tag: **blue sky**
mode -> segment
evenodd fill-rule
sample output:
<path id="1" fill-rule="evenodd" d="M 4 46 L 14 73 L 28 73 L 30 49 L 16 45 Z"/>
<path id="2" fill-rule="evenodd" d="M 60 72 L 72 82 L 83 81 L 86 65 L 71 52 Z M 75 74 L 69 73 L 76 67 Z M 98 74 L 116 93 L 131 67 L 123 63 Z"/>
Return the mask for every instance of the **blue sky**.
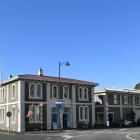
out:
<path id="1" fill-rule="evenodd" d="M 14 75 L 31 73 L 29 74 L 36 74 L 39 67 L 42 67 L 45 75 L 58 76 L 58 62 L 70 61 L 71 65 L 70 67 L 63 66 L 61 70 L 61 75 L 64 77 L 68 77 L 92 81 L 100 83 L 100 86 L 104 87 L 127 88 L 133 88 L 136 83 L 140 81 L 140 68 L 139 64 L 140 58 L 140 0 L 11 0 L 0 0 L 0 51 L 2 58 L 1 68 L 3 73 L 3 79 L 7 79 L 10 74 Z"/>

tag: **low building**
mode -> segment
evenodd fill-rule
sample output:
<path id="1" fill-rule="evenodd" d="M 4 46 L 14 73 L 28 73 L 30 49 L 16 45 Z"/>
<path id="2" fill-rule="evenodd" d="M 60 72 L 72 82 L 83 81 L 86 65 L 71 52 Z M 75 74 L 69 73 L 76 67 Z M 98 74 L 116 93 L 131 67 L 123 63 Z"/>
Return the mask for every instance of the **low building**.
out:
<path id="1" fill-rule="evenodd" d="M 110 126 L 114 124 L 116 122 L 120 120 L 129 120 L 130 114 L 130 112 L 134 112 L 136 114 L 135 119 L 136 122 L 140 117 L 140 92 L 139 90 L 123 89 L 122 90 L 118 89 L 111 89 L 105 88 L 103 89 L 97 89 L 95 92 L 95 112 L 96 124 L 98 125 L 102 125 L 106 126 L 109 124 Z"/>
<path id="2" fill-rule="evenodd" d="M 40 70 L 38 75 L 19 75 L 16 77 L 9 76 L 11 77 L 8 80 L 2 83 L 1 87 L 0 98 L 0 130 L 7 130 L 20 132 L 27 131 L 41 130 L 57 129 L 57 125 L 60 119 L 60 125 L 61 129 L 70 128 L 74 128 L 93 127 L 95 123 L 95 119 L 94 92 L 94 88 L 98 85 L 97 83 L 79 80 L 67 78 L 60 78 L 56 77 L 44 76 Z M 58 111 L 56 108 L 56 101 L 62 102 L 64 106 L 62 110 Z M 11 117 L 7 117 L 7 112 L 11 112 Z"/>

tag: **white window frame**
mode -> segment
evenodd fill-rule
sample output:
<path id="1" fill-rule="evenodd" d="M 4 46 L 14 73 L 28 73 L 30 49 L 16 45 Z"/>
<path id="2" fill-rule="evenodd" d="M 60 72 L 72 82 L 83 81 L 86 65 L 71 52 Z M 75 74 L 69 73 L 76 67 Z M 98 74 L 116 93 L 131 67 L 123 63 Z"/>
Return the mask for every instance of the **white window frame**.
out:
<path id="1" fill-rule="evenodd" d="M 114 94 L 113 99 L 114 97 L 114 105 L 117 105 L 118 103 L 118 95 Z"/>
<path id="2" fill-rule="evenodd" d="M 11 115 L 12 114 L 11 118 L 12 122 L 12 124 L 15 124 L 16 122 L 16 106 L 14 104 L 12 107 Z M 15 110 L 15 112 L 13 112 L 13 107 Z M 13 117 L 15 114 L 15 118 Z"/>
<path id="3" fill-rule="evenodd" d="M 58 97 L 58 86 L 56 85 L 52 85 L 52 89 L 51 96 L 52 99 L 57 99 Z M 57 88 L 56 93 L 56 97 L 54 97 L 54 87 L 56 87 Z"/>
<path id="4" fill-rule="evenodd" d="M 0 124 L 6 123 L 5 122 L 5 107 L 3 105 L 1 108 L 0 106 L 0 110 L 1 110 L 3 114 L 0 116 L 2 116 L 2 120 L 0 120 Z"/>
<path id="5" fill-rule="evenodd" d="M 5 87 L 2 87 L 0 93 L 0 102 L 1 102 L 5 101 Z M 4 91 L 4 92 L 3 93 L 3 91 Z"/>
<path id="6" fill-rule="evenodd" d="M 12 84 L 12 99 L 13 101 L 16 97 L 16 85 L 14 84 Z M 15 88 L 14 91 L 15 90 L 13 93 L 13 87 Z"/>
<path id="7" fill-rule="evenodd" d="M 83 87 L 79 87 L 78 90 L 78 99 L 79 101 L 83 101 L 83 91 Z M 81 88 L 82 93 L 80 93 L 80 90 Z M 80 94 L 81 94 L 81 98 L 80 95 Z"/>
<path id="8" fill-rule="evenodd" d="M 32 99 L 42 99 L 42 84 L 38 83 L 29 83 L 29 98 Z M 40 85 L 41 87 L 41 97 L 38 97 L 37 94 L 37 85 Z M 34 85 L 34 96 L 31 96 L 31 92 L 30 91 L 31 85 Z"/>
<path id="9" fill-rule="evenodd" d="M 86 87 L 79 87 L 78 90 L 78 100 L 81 101 L 89 101 L 88 88 Z M 82 92 L 81 94 L 81 98 L 80 95 L 80 88 Z M 88 98 L 85 98 L 85 95 L 86 94 L 88 94 L 86 96 Z M 85 88 L 87 91 L 86 93 L 85 92 Z"/>
<path id="10" fill-rule="evenodd" d="M 128 95 L 124 95 L 124 105 L 128 105 Z"/>
<path id="11" fill-rule="evenodd" d="M 42 84 L 39 83 L 35 85 L 35 94 L 37 99 L 42 99 Z M 40 85 L 41 87 L 41 94 L 40 92 L 41 96 L 39 98 L 37 95 L 37 86 Z"/>
<path id="12" fill-rule="evenodd" d="M 83 87 L 83 101 L 88 101 L 89 100 L 88 89 L 86 86 L 84 89 Z M 86 97 L 88 98 L 85 98 L 85 95 L 86 94 L 87 94 Z M 85 89 L 86 89 L 86 93 L 85 93 Z"/>
<path id="13" fill-rule="evenodd" d="M 35 97 L 35 83 L 29 83 L 29 97 L 30 99 L 34 99 Z M 31 92 L 30 88 L 31 90 L 31 85 L 34 85 L 34 96 L 31 96 Z"/>
<path id="14" fill-rule="evenodd" d="M 82 122 L 88 122 L 89 120 L 89 106 L 79 106 L 79 121 Z M 88 113 L 87 116 L 88 114 L 87 120 L 85 117 L 85 108 L 88 108 Z M 81 119 L 80 113 L 81 115 L 80 110 L 80 109 L 81 107 L 83 111 L 82 114 L 83 112 L 82 117 L 84 119 Z"/>
<path id="15" fill-rule="evenodd" d="M 124 105 L 130 105 L 132 100 L 131 99 L 129 103 L 129 97 L 130 99 L 133 98 L 129 95 L 124 95 Z"/>
<path id="16" fill-rule="evenodd" d="M 67 86 L 63 86 L 63 99 L 69 99 L 69 87 Z M 68 92 L 67 93 L 67 98 L 65 98 L 64 93 L 65 95 L 64 90 L 66 87 Z"/>

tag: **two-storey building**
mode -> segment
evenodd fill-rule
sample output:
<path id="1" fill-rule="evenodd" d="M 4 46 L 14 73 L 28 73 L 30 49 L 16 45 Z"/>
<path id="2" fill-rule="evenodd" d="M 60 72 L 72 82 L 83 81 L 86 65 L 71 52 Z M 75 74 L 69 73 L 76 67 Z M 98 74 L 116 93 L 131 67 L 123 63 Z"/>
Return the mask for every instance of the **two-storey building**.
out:
<path id="1" fill-rule="evenodd" d="M 79 80 L 67 78 L 60 78 L 60 82 L 58 77 L 52 77 L 43 75 L 40 70 L 38 75 L 29 75 L 31 74 L 23 75 L 19 75 L 16 77 L 10 77 L 7 81 L 3 82 L 1 86 L 0 99 L 0 130 L 8 130 L 10 127 L 10 131 L 15 131 L 20 132 L 25 131 L 40 130 L 41 128 L 44 130 L 55 129 L 57 123 L 59 118 L 60 124 L 61 129 L 68 128 L 94 127 L 95 119 L 94 92 L 94 87 L 98 85 L 97 83 Z M 63 109 L 59 112 L 56 108 L 56 101 L 61 101 L 64 105 Z M 11 113 L 10 121 L 6 115 L 9 110 Z"/>
<path id="2" fill-rule="evenodd" d="M 96 123 L 102 125 L 107 125 L 107 123 L 108 121 L 110 125 L 113 125 L 113 123 L 119 120 L 127 120 L 129 119 L 129 115 L 131 111 L 135 112 L 136 116 L 135 117 L 135 121 L 137 121 L 140 117 L 140 92 L 139 90 L 121 89 L 123 90 L 117 89 L 111 89 L 103 88 L 101 89 L 96 89 L 95 94 L 95 101 Z"/>

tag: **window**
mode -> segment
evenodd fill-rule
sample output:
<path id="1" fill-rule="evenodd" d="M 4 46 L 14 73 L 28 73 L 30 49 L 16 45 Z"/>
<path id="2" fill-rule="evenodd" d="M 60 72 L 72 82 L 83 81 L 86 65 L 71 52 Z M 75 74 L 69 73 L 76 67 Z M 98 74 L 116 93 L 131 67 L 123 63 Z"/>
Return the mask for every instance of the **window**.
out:
<path id="1" fill-rule="evenodd" d="M 57 98 L 58 96 L 58 87 L 55 85 L 53 85 L 52 88 L 52 96 L 50 97 L 54 98 Z"/>
<path id="2" fill-rule="evenodd" d="M 87 106 L 80 106 L 79 109 L 79 121 L 89 121 L 89 107 Z"/>
<path id="3" fill-rule="evenodd" d="M 83 88 L 79 88 L 79 100 L 82 100 L 83 96 Z"/>
<path id="4" fill-rule="evenodd" d="M 42 98 L 42 86 L 39 84 L 37 84 L 36 87 L 36 92 L 37 98 Z"/>
<path id="5" fill-rule="evenodd" d="M 42 86 L 43 85 L 39 84 L 30 83 L 29 86 L 29 97 L 32 98 L 38 99 L 42 99 Z"/>
<path id="6" fill-rule="evenodd" d="M 140 96 L 136 96 L 136 105 L 140 105 Z"/>
<path id="7" fill-rule="evenodd" d="M 15 85 L 12 85 L 12 99 L 15 99 L 16 95 L 16 92 Z"/>
<path id="8" fill-rule="evenodd" d="M 83 97 L 85 98 L 82 99 L 87 100 L 88 100 L 88 89 L 86 88 L 84 88 L 84 93 Z"/>
<path id="9" fill-rule="evenodd" d="M 12 106 L 12 123 L 15 123 L 16 121 L 16 110 L 15 106 Z"/>
<path id="10" fill-rule="evenodd" d="M 5 119 L 5 111 L 4 107 L 0 107 L 0 123 L 4 123 Z"/>
<path id="11" fill-rule="evenodd" d="M 124 95 L 124 104 L 126 105 L 131 104 L 131 96 Z"/>
<path id="12" fill-rule="evenodd" d="M 0 97 L 0 101 L 4 101 L 5 99 L 5 88 L 2 88 L 1 90 Z"/>
<path id="13" fill-rule="evenodd" d="M 79 120 L 83 120 L 83 107 L 79 107 L 80 114 L 79 112 L 80 115 L 78 116 L 80 117 Z"/>
<path id="14" fill-rule="evenodd" d="M 116 95 L 114 95 L 114 104 L 118 104 L 118 96 Z"/>
<path id="15" fill-rule="evenodd" d="M 88 99 L 88 88 L 84 88 L 80 87 L 78 93 L 79 100 L 83 101 L 87 101 Z"/>
<path id="16" fill-rule="evenodd" d="M 68 99 L 69 99 L 69 88 L 66 86 L 64 86 L 63 89 L 63 98 Z"/>
<path id="17" fill-rule="evenodd" d="M 29 88 L 30 98 L 34 98 L 35 96 L 35 84 L 31 83 L 29 86 Z"/>
<path id="18" fill-rule="evenodd" d="M 85 120 L 89 120 L 89 110 L 88 106 L 85 106 Z"/>
<path id="19" fill-rule="evenodd" d="M 29 108 L 30 111 L 32 111 L 32 115 L 29 116 L 29 123 L 38 123 L 43 122 L 43 112 L 42 107 L 41 107 L 37 105 L 36 106 L 34 105 L 30 105 Z"/>

